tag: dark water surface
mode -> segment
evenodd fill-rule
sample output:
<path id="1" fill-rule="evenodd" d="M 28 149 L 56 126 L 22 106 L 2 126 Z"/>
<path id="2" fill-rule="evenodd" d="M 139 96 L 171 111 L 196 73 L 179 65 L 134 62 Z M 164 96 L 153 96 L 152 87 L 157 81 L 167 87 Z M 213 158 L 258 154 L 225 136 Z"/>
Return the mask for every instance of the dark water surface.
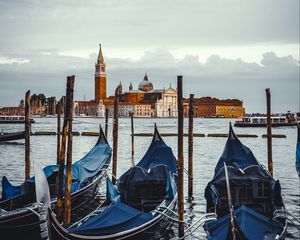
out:
<path id="1" fill-rule="evenodd" d="M 300 220 L 300 183 L 295 168 L 296 128 L 292 127 L 272 129 L 273 133 L 285 134 L 288 138 L 277 138 L 273 139 L 273 158 L 274 178 L 281 181 L 283 199 L 287 210 Z M 204 198 L 204 190 L 206 185 L 211 179 L 213 175 L 215 166 L 223 150 L 227 138 L 197 137 L 194 140 L 194 199 L 192 203 L 185 203 L 186 221 L 190 224 L 194 222 L 200 216 L 205 213 L 206 202 Z M 22 182 L 24 178 L 24 139 L 10 144 L 0 144 L 0 177 L 6 175 L 13 184 L 18 184 Z M 43 167 L 49 164 L 56 163 L 56 136 L 31 136 L 31 159 L 38 161 Z M 119 176 L 131 166 L 131 150 L 130 119 L 119 119 L 119 143 L 117 175 Z M 236 133 L 257 134 L 259 138 L 241 138 L 240 140 L 251 149 L 258 160 L 267 167 L 267 140 L 260 136 L 266 133 L 266 129 L 262 128 L 234 128 Z M 161 133 L 168 132 L 177 133 L 177 119 L 134 119 L 135 123 L 135 132 L 153 132 L 154 123 L 156 122 Z M 194 122 L 194 133 L 228 133 L 229 119 L 201 119 L 197 118 Z M 73 161 L 78 160 L 92 148 L 96 142 L 96 137 L 73 136 Z M 104 124 L 104 119 L 88 118 L 78 118 L 74 120 L 73 130 L 81 132 L 84 131 L 98 131 L 98 123 Z M 36 123 L 33 124 L 32 131 L 56 131 L 56 119 L 52 118 L 36 118 Z M 135 137 L 135 161 L 138 162 L 146 151 L 151 141 L 151 137 Z M 175 155 L 177 157 L 177 137 L 164 137 L 164 141 L 172 148 Z M 4 132 L 23 130 L 24 125 L 0 125 Z M 289 226 L 288 230 L 289 234 L 287 239 L 300 239 L 299 231 L 294 226 Z M 201 226 L 193 235 L 190 239 L 203 239 L 205 234 Z M 169 238 L 176 239 L 177 233 L 176 225 L 173 225 L 173 229 L 169 230 Z M 108 139 L 112 147 L 112 119 L 109 119 L 109 135 Z M 185 168 L 187 169 L 187 138 L 185 138 L 184 147 Z M 187 196 L 187 176 L 185 176 L 185 196 Z M 185 132 L 187 132 L 188 122 L 186 118 L 185 123 Z"/>

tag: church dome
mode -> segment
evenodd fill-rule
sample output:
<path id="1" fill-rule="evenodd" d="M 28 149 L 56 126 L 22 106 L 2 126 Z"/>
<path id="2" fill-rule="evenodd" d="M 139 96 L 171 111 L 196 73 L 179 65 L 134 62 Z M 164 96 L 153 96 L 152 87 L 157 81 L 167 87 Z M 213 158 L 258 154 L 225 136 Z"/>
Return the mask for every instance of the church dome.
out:
<path id="1" fill-rule="evenodd" d="M 140 82 L 139 85 L 138 89 L 145 92 L 153 90 L 153 85 L 148 79 L 148 77 L 146 73 L 143 80 L 143 81 Z"/>

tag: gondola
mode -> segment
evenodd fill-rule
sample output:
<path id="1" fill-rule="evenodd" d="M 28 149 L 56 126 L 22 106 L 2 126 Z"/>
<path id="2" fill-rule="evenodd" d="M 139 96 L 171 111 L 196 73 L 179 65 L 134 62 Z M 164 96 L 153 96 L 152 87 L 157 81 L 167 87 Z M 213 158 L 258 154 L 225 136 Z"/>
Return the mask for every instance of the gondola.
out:
<path id="1" fill-rule="evenodd" d="M 205 192 L 205 196 L 207 203 L 207 212 L 212 213 L 216 213 L 217 219 L 205 223 L 204 229 L 207 233 L 208 240 L 238 239 L 242 240 L 279 239 L 283 239 L 286 233 L 287 227 L 287 222 L 284 216 L 284 206 L 281 195 L 281 189 L 279 181 L 275 181 L 268 171 L 256 159 L 250 149 L 241 143 L 234 133 L 230 124 L 229 136 L 222 154 L 215 168 L 215 173 L 213 178 L 206 187 Z"/>
<path id="2" fill-rule="evenodd" d="M 19 132 L 7 133 L 0 133 L 0 142 L 4 142 L 23 139 L 25 138 L 25 132 L 23 131 Z"/>
<path id="3" fill-rule="evenodd" d="M 35 213 L 37 209 L 35 202 L 35 183 L 34 176 L 25 182 L 20 186 L 12 186 L 4 175 L 2 182 L 2 198 L 0 204 L 0 233 L 1 239 L 27 239 L 29 240 L 40 239 L 39 217 Z M 80 160 L 72 164 L 72 176 L 71 197 L 72 213 L 76 213 L 77 209 L 91 201 L 97 193 L 99 188 L 99 181 L 106 175 L 106 171 L 111 159 L 111 153 L 112 151 L 101 128 L 100 129 L 100 136 L 95 146 Z M 50 191 L 52 208 L 54 208 L 56 203 L 56 182 L 58 171 L 58 165 L 49 165 L 43 169 L 48 181 Z"/>
<path id="4" fill-rule="evenodd" d="M 300 124 L 298 124 L 297 127 L 297 138 L 296 153 L 296 168 L 299 178 L 300 176 Z"/>
<path id="5" fill-rule="evenodd" d="M 176 179 L 177 173 L 176 160 L 170 147 L 165 144 L 155 127 L 154 135 L 151 144 L 146 153 L 139 163 L 124 173 L 117 181 L 117 185 L 112 185 L 111 181 L 107 178 L 107 205 L 76 224 L 68 228 L 64 228 L 57 220 L 54 213 L 50 211 L 51 231 L 52 239 L 62 240 L 101 239 L 142 239 L 149 235 L 153 238 L 155 229 L 163 227 L 166 231 L 166 225 L 171 222 L 168 216 L 173 215 L 172 209 L 174 209 L 177 199 L 177 188 Z"/>

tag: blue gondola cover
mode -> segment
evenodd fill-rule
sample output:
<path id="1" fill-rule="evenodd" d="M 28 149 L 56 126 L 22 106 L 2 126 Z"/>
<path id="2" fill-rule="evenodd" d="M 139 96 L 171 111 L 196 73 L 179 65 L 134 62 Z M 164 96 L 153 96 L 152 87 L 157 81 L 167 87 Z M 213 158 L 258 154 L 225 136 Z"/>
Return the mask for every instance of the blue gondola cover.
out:
<path id="1" fill-rule="evenodd" d="M 260 165 L 249 148 L 242 144 L 238 138 L 237 138 L 232 129 L 230 125 L 230 131 L 228 139 L 226 143 L 222 154 L 215 168 L 215 174 L 221 169 L 224 167 L 224 162 L 225 162 L 227 166 L 231 166 L 242 169 L 252 165 Z"/>
<path id="2" fill-rule="evenodd" d="M 172 173 L 169 173 L 167 178 L 166 189 L 167 198 L 169 199 L 173 199 L 175 196 L 177 192 L 177 186 L 175 181 L 171 174 Z"/>
<path id="3" fill-rule="evenodd" d="M 106 235 L 127 230 L 138 226 L 152 219 L 154 217 L 150 213 L 146 213 L 138 210 L 120 202 L 115 202 L 111 206 L 107 208 L 101 213 L 89 219 L 77 228 L 70 228 L 69 231 L 76 234 L 96 236 L 97 235 Z"/>
<path id="4" fill-rule="evenodd" d="M 21 186 L 13 186 L 9 181 L 6 176 L 3 176 L 2 181 L 2 198 L 3 200 L 12 198 L 13 197 L 17 196 L 21 194 Z"/>
<path id="5" fill-rule="evenodd" d="M 172 173 L 177 173 L 176 159 L 173 153 L 171 148 L 165 144 L 165 143 L 157 133 L 155 129 L 155 131 L 154 136 L 151 144 L 146 153 L 139 163 L 136 165 L 147 170 L 153 168 L 158 165 L 166 165 Z"/>
<path id="6" fill-rule="evenodd" d="M 226 179 L 224 171 L 224 163 L 226 163 L 227 167 L 230 184 L 233 208 L 235 209 L 236 218 L 243 234 L 249 239 L 274 239 L 276 235 L 282 231 L 283 227 L 280 223 L 272 220 L 274 210 L 279 209 L 284 207 L 281 195 L 281 189 L 279 181 L 275 181 L 268 171 L 257 161 L 250 149 L 243 145 L 236 136 L 230 126 L 229 136 L 224 149 L 223 153 L 216 166 L 214 177 L 207 185 L 205 191 L 205 197 L 207 201 L 207 208 L 210 212 L 215 211 L 219 218 L 205 224 L 204 228 L 208 233 L 208 239 L 213 240 L 227 239 L 230 223 L 230 219 L 228 201 Z"/>
<path id="7" fill-rule="evenodd" d="M 235 213 L 236 218 L 241 230 L 249 240 L 270 239 L 275 239 L 276 235 L 280 233 L 281 229 L 282 228 L 278 228 L 278 224 L 261 214 L 251 209 L 244 206 L 242 206 L 236 210 Z M 210 235 L 208 236 L 208 240 L 217 240 L 226 239 L 223 237 L 228 235 L 230 223 L 230 214 L 228 214 L 216 221 L 207 222 L 204 226 L 205 230 L 210 232 Z"/>
<path id="8" fill-rule="evenodd" d="M 120 194 L 116 186 L 114 185 L 113 184 L 109 177 L 107 177 L 106 180 L 106 199 L 111 202 L 116 202 L 120 200 Z"/>
<path id="9" fill-rule="evenodd" d="M 102 142 L 98 142 L 83 158 L 73 164 L 72 165 L 72 182 L 71 191 L 73 192 L 84 187 L 86 185 L 85 181 L 90 178 L 95 176 L 103 167 L 104 165 L 111 156 L 112 148 L 107 144 L 103 144 Z M 15 190 L 15 193 L 11 191 L 12 185 L 11 186 L 7 184 L 2 185 L 2 193 L 4 193 L 4 199 L 12 198 L 18 195 L 20 193 Z M 43 170 L 47 178 L 58 171 L 58 165 L 47 165 Z M 26 181 L 23 185 L 30 184 L 34 184 L 36 178 L 32 177 Z M 16 189 L 22 186 L 12 186 Z M 5 184 L 5 175 L 2 180 Z M 8 195 L 8 190 L 10 192 Z"/>
<path id="10" fill-rule="evenodd" d="M 111 205 L 101 212 L 91 217 L 79 226 L 70 228 L 69 232 L 89 236 L 103 236 L 123 232 L 140 226 L 150 221 L 154 218 L 149 207 L 152 209 L 159 205 L 163 200 L 168 199 L 173 200 L 176 194 L 177 188 L 174 178 L 177 172 L 176 164 L 176 160 L 171 149 L 165 144 L 155 128 L 155 133 L 151 144 L 145 155 L 137 165 L 131 168 L 120 177 L 117 182 L 117 186 L 112 185 L 110 179 L 107 179 L 107 200 L 111 200 Z"/>

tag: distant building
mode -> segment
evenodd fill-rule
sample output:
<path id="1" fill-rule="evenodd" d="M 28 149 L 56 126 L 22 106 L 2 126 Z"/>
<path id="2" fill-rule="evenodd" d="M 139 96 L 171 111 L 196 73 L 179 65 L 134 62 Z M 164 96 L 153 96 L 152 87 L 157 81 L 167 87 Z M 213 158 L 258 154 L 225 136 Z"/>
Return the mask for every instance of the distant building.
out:
<path id="1" fill-rule="evenodd" d="M 134 89 L 131 82 L 127 91 L 121 91 L 119 102 L 119 115 L 122 117 L 129 117 L 130 112 L 134 113 L 134 117 L 177 117 L 177 91 L 170 86 L 168 89 L 154 89 L 153 83 L 149 79 L 146 72 L 142 81 L 138 85 L 138 89 Z M 99 51 L 95 65 L 95 99 L 88 101 L 74 101 L 74 116 L 90 116 L 105 117 L 105 108 L 108 107 L 109 111 L 109 116 L 113 116 L 113 110 L 114 96 L 107 96 L 107 92 L 106 90 L 107 84 L 106 65 L 102 51 L 101 44 L 99 46 Z M 54 97 L 46 99 L 48 100 L 48 104 L 44 110 L 48 116 L 55 114 L 55 109 L 56 101 Z M 38 96 L 36 98 L 36 107 L 34 112 L 41 110 L 37 107 L 40 105 Z M 122 84 L 120 83 L 121 87 L 122 90 Z"/>
<path id="2" fill-rule="evenodd" d="M 145 94 L 144 100 L 142 102 L 151 104 L 154 111 L 154 117 L 177 117 L 178 112 L 177 107 L 177 91 L 170 86 L 168 89 L 159 89 L 150 91 L 146 93 Z"/>
<path id="3" fill-rule="evenodd" d="M 0 115 L 25 115 L 25 110 L 24 106 L 20 106 L 18 107 L 4 107 L 0 108 Z"/>
<path id="4" fill-rule="evenodd" d="M 91 116 L 104 117 L 105 115 L 105 107 L 102 100 L 99 100 L 97 104 L 95 101 L 75 101 L 74 104 L 74 115 L 77 116 Z"/>
<path id="5" fill-rule="evenodd" d="M 140 82 L 139 85 L 138 89 L 141 91 L 146 92 L 148 92 L 153 90 L 153 85 L 148 79 L 147 72 L 144 77 L 143 81 Z"/>
<path id="6" fill-rule="evenodd" d="M 107 103 L 106 90 L 106 83 L 107 79 L 106 72 L 106 63 L 105 63 L 102 51 L 101 44 L 99 44 L 99 51 L 97 59 L 97 61 L 95 64 L 95 75 L 94 73 L 95 81 L 95 99 L 90 101 L 74 101 L 74 115 L 77 116 L 91 116 L 104 117 L 105 115 L 105 107 L 103 103 Z M 108 101 L 108 103 L 110 102 L 112 101 Z"/>
<path id="7" fill-rule="evenodd" d="M 124 103 L 120 102 L 118 106 L 118 113 L 119 117 L 130 117 L 130 114 L 133 113 L 133 116 L 136 117 L 152 117 L 153 115 L 153 111 L 150 104 L 144 104 L 140 103 L 138 104 L 128 103 Z M 114 105 L 109 105 L 108 107 L 109 113 L 109 117 L 113 117 L 114 113 Z"/>
<path id="8" fill-rule="evenodd" d="M 244 108 L 241 104 L 241 106 L 228 103 L 230 104 L 228 105 L 217 105 L 216 108 L 216 115 L 217 117 L 232 118 L 238 118 L 244 116 L 245 112 Z"/>
<path id="9" fill-rule="evenodd" d="M 106 98 L 106 80 L 107 82 L 106 75 L 106 65 L 104 61 L 104 58 L 102 53 L 101 44 L 99 44 L 99 51 L 97 61 L 95 65 L 95 75 L 94 73 L 95 79 L 95 101 L 97 102 L 100 100 L 105 100 Z"/>
<path id="10" fill-rule="evenodd" d="M 195 117 L 216 117 L 233 118 L 237 118 L 241 117 L 245 114 L 245 110 L 243 106 L 243 102 L 241 100 L 235 99 L 230 99 L 222 100 L 215 98 L 207 97 L 203 97 L 201 98 L 195 98 L 194 101 L 194 109 Z M 184 105 L 185 109 L 185 116 L 187 116 L 188 110 L 188 105 L 189 99 L 185 99 L 184 101 L 187 105 Z"/>
<path id="11" fill-rule="evenodd" d="M 130 83 L 129 89 L 130 90 L 120 94 L 120 104 L 129 104 L 139 106 L 144 106 L 140 108 L 146 108 L 151 107 L 151 111 L 145 112 L 145 116 L 158 117 L 177 117 L 177 91 L 170 86 L 169 88 L 165 89 L 154 89 L 152 82 L 150 82 L 148 77 L 146 73 L 143 79 L 138 86 L 138 90 L 133 89 L 132 83 Z M 139 114 L 135 112 L 135 117 L 143 117 L 143 114 Z"/>
<path id="12" fill-rule="evenodd" d="M 155 89 L 153 84 L 149 79 L 146 72 L 143 79 L 138 85 L 138 89 L 134 89 L 133 85 L 131 82 L 127 91 L 120 91 L 119 108 L 119 117 L 129 117 L 132 112 L 135 117 L 153 117 L 174 118 L 178 116 L 177 97 L 177 89 L 171 87 L 162 89 Z M 99 44 L 99 50 L 95 66 L 94 80 L 95 84 L 94 99 L 87 101 L 74 101 L 74 116 L 90 116 L 105 117 L 105 108 L 108 108 L 109 116 L 113 117 L 114 100 L 114 96 L 107 96 L 107 84 L 106 65 L 102 51 L 101 44 Z M 195 110 L 194 108 L 195 117 L 213 117 L 236 118 L 243 116 L 245 114 L 245 110 L 243 106 L 243 102 L 237 99 L 232 99 L 220 100 L 216 98 L 205 97 L 195 98 Z M 56 101 L 55 97 L 46 98 L 43 94 L 33 95 L 31 101 L 31 114 L 41 114 L 54 115 L 55 111 Z M 19 107 L 1 108 L 0 114 L 15 115 L 20 115 L 24 114 L 24 108 L 21 104 Z M 184 99 L 183 103 L 184 111 L 184 115 L 188 117 L 188 105 L 189 99 Z M 65 98 L 63 98 L 62 106 L 65 106 Z M 64 112 L 64 107 L 61 108 Z M 120 86 L 122 90 L 121 82 Z"/>

